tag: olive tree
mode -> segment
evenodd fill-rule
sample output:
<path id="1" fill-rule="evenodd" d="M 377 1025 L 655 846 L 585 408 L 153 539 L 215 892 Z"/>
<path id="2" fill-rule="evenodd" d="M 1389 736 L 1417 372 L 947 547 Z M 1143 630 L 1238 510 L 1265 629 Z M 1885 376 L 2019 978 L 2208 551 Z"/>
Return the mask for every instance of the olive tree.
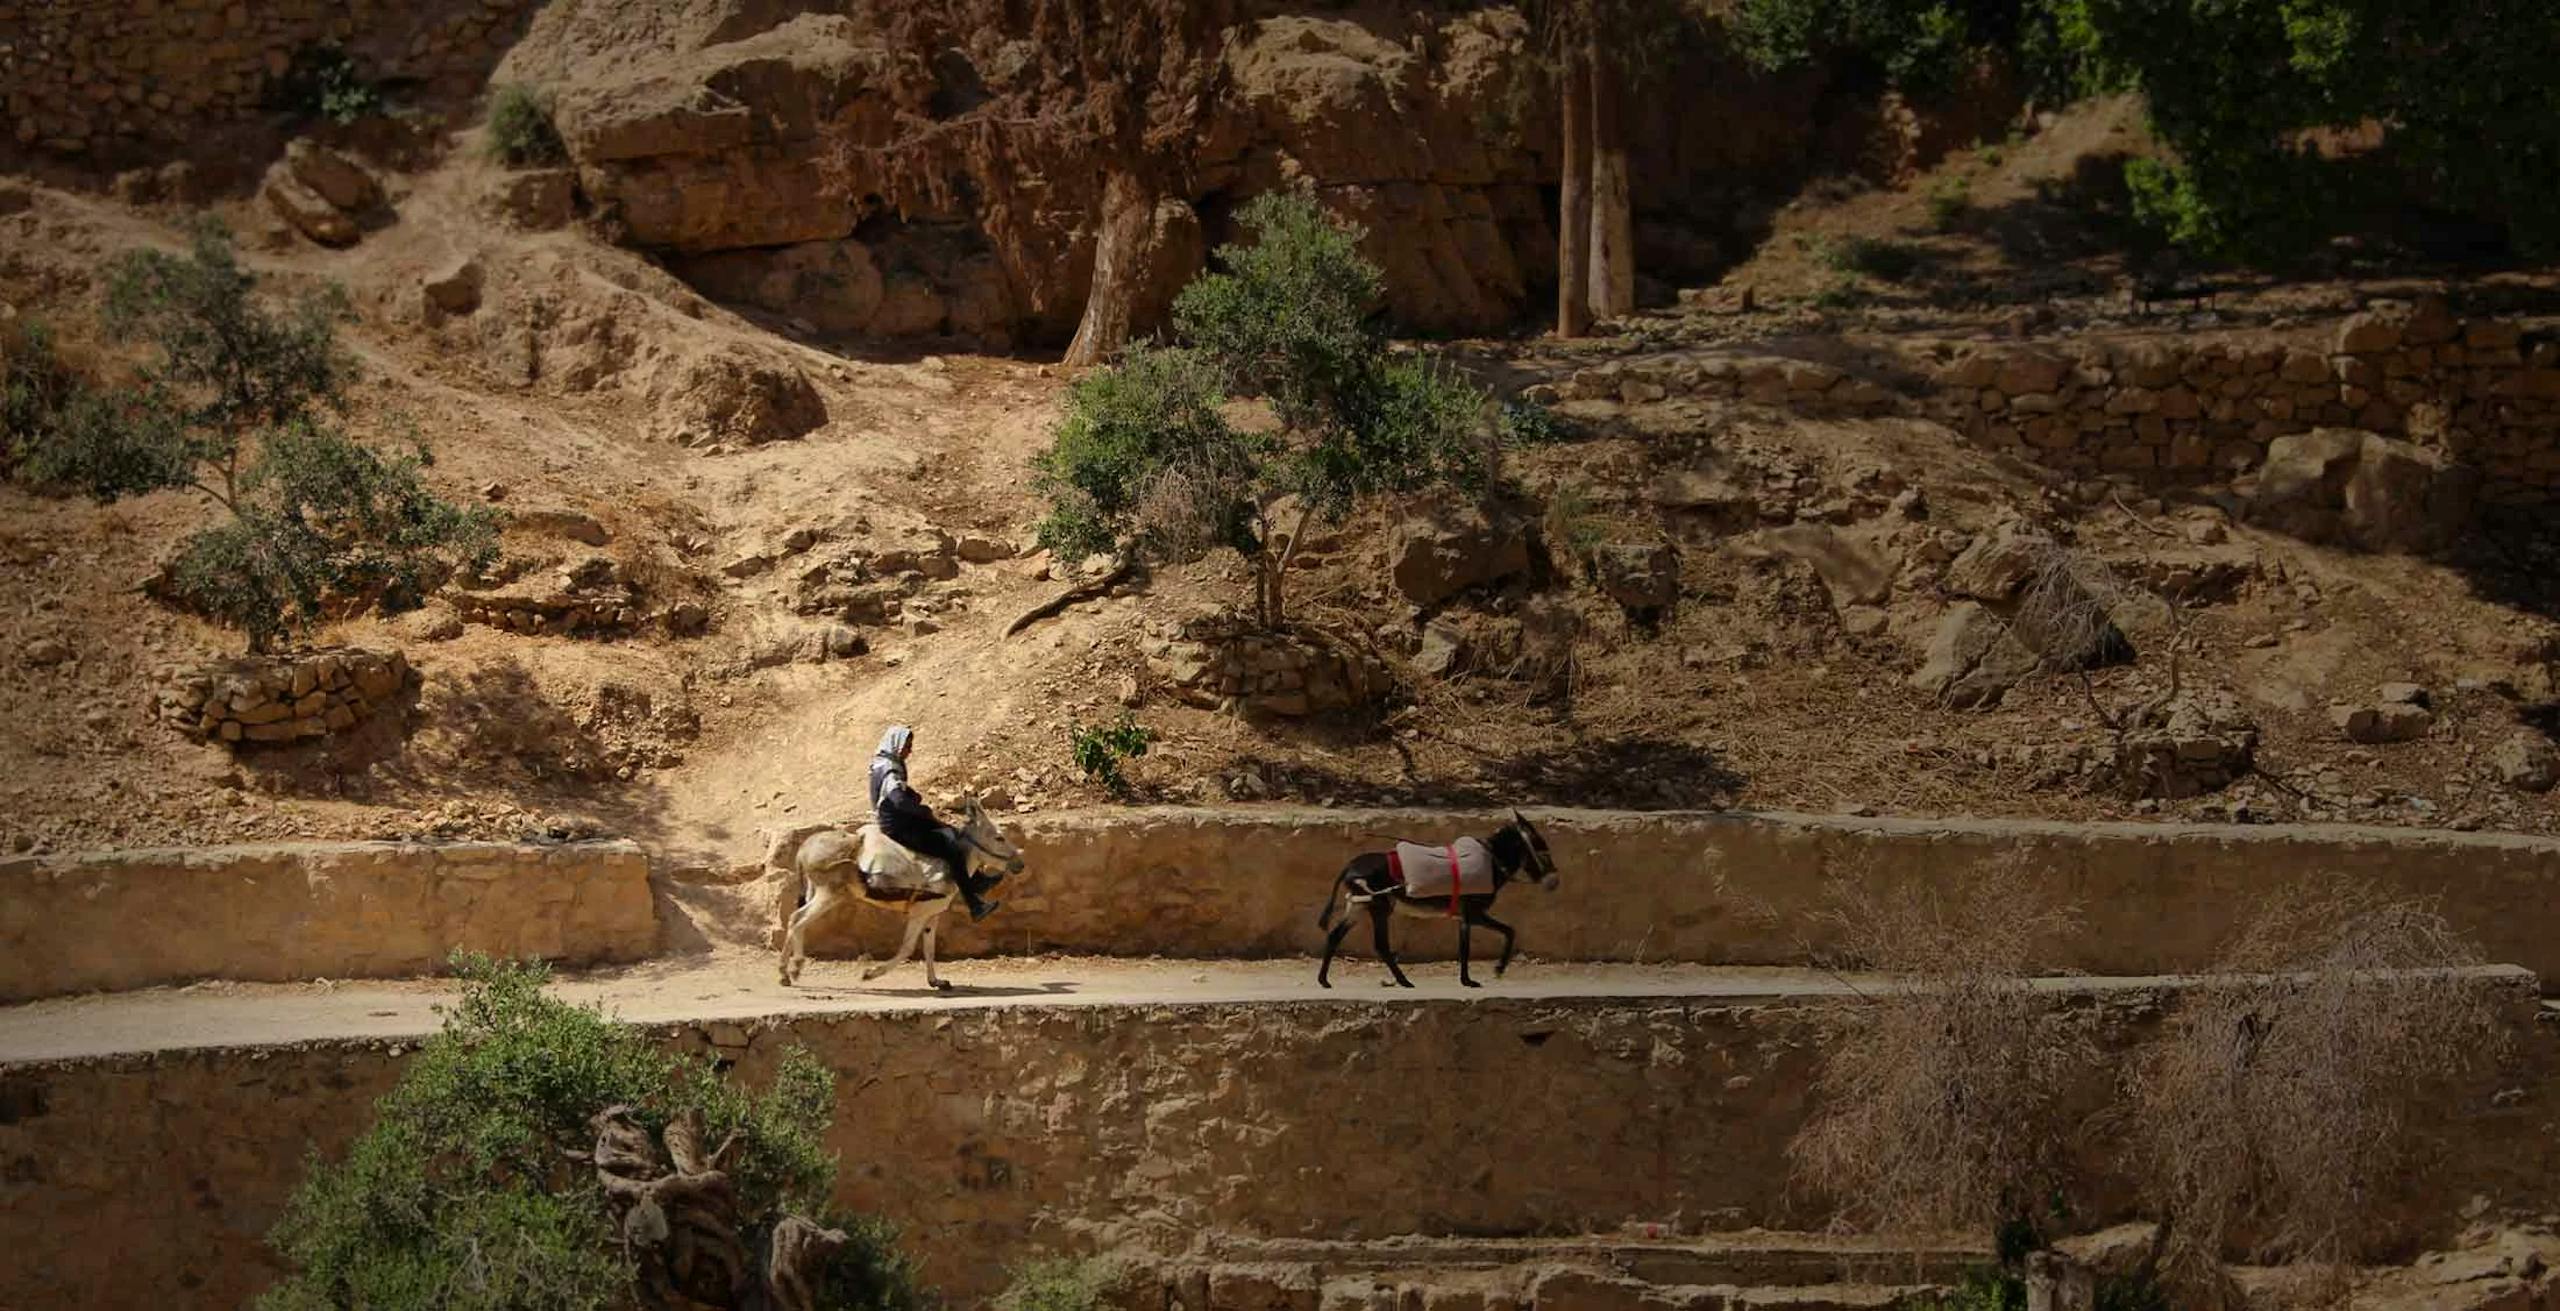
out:
<path id="1" fill-rule="evenodd" d="M 253 652 L 318 619 L 330 599 L 372 600 L 394 609 L 415 605 L 438 578 L 458 565 L 483 561 L 494 550 L 495 511 L 460 508 L 433 495 L 421 477 L 430 457 L 422 445 L 390 452 L 360 441 L 343 427 L 356 369 L 336 330 L 350 316 L 343 292 L 334 287 L 277 300 L 257 294 L 258 277 L 240 264 L 226 230 L 209 219 L 194 227 L 186 254 L 143 250 L 120 257 L 108 269 L 105 319 L 110 332 L 148 344 L 154 356 L 125 387 L 93 394 L 61 421 L 37 427 L 22 438 L 17 472 L 30 483 L 78 489 L 103 502 L 165 489 L 192 489 L 225 510 L 224 520 L 187 538 L 167 574 L 174 600 L 245 631 Z"/>
<path id="2" fill-rule="evenodd" d="M 824 1212 L 837 1161 L 822 1145 L 835 1097 L 832 1072 L 803 1049 L 789 1051 L 761 1095 L 724 1080 L 705 1057 L 674 1055 L 644 1033 L 545 994 L 544 969 L 462 956 L 465 992 L 376 1107 L 372 1124 L 336 1162 L 315 1161 L 268 1238 L 289 1271 L 258 1303 L 262 1311 L 363 1307 L 387 1311 L 493 1311 L 682 1306 L 814 1311 L 917 1311 L 925 1302 L 888 1226 L 870 1218 Z"/>
<path id="3" fill-rule="evenodd" d="M 1052 506 L 1040 529 L 1043 543 L 1066 555 L 1114 549 L 1179 561 L 1231 547 L 1255 564 L 1255 613 L 1268 626 L 1284 623 L 1286 573 L 1310 522 L 1339 522 L 1362 498 L 1444 485 L 1480 487 L 1491 472 L 1484 394 L 1421 358 L 1394 353 L 1371 309 L 1381 294 L 1380 270 L 1358 253 L 1361 230 L 1335 221 L 1307 196 L 1275 192 L 1253 200 L 1238 215 L 1254 242 L 1220 248 L 1221 270 L 1196 278 L 1175 301 L 1176 345 L 1132 347 L 1117 365 L 1088 374 L 1073 386 L 1050 448 L 1036 460 L 1040 486 Z M 1244 431 L 1228 419 L 1225 405 L 1236 394 L 1264 399 L 1279 423 L 1274 432 Z"/>

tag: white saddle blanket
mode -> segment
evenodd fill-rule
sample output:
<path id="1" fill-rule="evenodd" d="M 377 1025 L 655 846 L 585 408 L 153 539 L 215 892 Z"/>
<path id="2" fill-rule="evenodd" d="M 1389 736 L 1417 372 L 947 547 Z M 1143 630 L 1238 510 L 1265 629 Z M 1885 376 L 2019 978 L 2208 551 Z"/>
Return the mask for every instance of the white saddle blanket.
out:
<path id="1" fill-rule="evenodd" d="M 944 861 L 918 855 L 882 834 L 876 825 L 865 824 L 859 832 L 860 846 L 856 863 L 866 882 L 876 888 L 911 890 L 948 890 L 949 874 Z"/>
<path id="2" fill-rule="evenodd" d="M 1467 836 L 1446 847 L 1398 841 L 1392 852 L 1392 864 L 1403 882 L 1407 895 L 1419 898 L 1452 896 L 1452 876 L 1454 871 L 1459 896 L 1494 892 L 1493 869 L 1488 848 L 1478 839 Z M 1452 851 L 1455 855 L 1455 871 L 1452 867 Z"/>

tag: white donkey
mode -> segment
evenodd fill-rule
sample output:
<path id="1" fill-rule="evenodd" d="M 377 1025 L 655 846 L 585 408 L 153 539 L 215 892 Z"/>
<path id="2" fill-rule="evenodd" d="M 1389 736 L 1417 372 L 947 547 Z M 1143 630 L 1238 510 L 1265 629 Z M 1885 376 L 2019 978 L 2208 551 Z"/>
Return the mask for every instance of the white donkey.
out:
<path id="1" fill-rule="evenodd" d="M 808 958 L 802 948 L 806 930 L 846 899 L 906 915 L 908 928 L 894 957 L 865 970 L 860 977 L 870 981 L 910 959 L 921 943 L 928 986 L 938 990 L 952 986 L 937 975 L 935 948 L 938 922 L 958 898 L 956 876 L 992 866 L 1014 875 L 1024 867 L 1021 853 L 973 797 L 965 802 L 968 819 L 959 834 L 969 853 L 971 871 L 949 871 L 941 860 L 918 856 L 882 835 L 875 824 L 866 824 L 854 833 L 839 825 L 808 824 L 779 832 L 767 847 L 766 866 L 794 875 L 795 896 L 780 905 L 780 982 L 791 986 Z"/>

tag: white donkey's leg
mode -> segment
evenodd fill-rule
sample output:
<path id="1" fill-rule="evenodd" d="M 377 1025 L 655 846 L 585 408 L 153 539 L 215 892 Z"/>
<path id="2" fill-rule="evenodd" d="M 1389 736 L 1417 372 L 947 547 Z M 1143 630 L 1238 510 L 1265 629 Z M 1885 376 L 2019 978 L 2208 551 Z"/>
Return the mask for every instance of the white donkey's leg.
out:
<path id="1" fill-rule="evenodd" d="M 812 881 L 811 898 L 790 917 L 785 933 L 781 956 L 781 981 L 786 985 L 793 984 L 805 962 L 803 947 L 806 930 L 831 910 L 838 898 L 832 887 Z"/>
<path id="2" fill-rule="evenodd" d="M 936 970 L 936 953 L 939 920 L 950 904 L 947 899 L 936 905 L 923 919 L 923 956 L 928 986 L 938 991 L 952 986 L 940 978 Z"/>
<path id="3" fill-rule="evenodd" d="M 917 948 L 924 922 L 911 911 L 906 932 L 899 950 L 892 958 L 864 971 L 861 977 L 865 980 L 875 979 L 909 960 Z"/>

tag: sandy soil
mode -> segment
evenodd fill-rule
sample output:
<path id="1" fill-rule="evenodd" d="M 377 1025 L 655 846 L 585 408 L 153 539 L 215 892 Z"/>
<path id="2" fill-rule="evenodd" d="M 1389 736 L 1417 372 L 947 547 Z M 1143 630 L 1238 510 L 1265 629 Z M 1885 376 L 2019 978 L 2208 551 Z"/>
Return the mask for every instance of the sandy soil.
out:
<path id="1" fill-rule="evenodd" d="M 794 989 L 777 984 L 770 954 L 731 951 L 563 977 L 552 991 L 572 1003 L 598 1005 L 628 1023 L 646 1024 L 961 1007 L 1269 1004 L 1286 1002 L 1535 1000 L 1670 997 L 1738 1000 L 1852 995 L 1860 980 L 1812 971 L 1750 968 L 1572 964 L 1519 959 L 1500 981 L 1480 968 L 1481 989 L 1461 989 L 1451 965 L 1409 966 L 1415 989 L 1395 989 L 1374 961 L 1337 960 L 1332 990 L 1317 987 L 1315 960 L 1137 960 L 1058 957 L 961 961 L 940 967 L 952 990 L 934 993 L 914 963 L 872 984 L 859 981 L 860 961 L 813 961 Z M 459 994 L 451 979 L 281 985 L 217 983 L 36 1002 L 0 1010 L 0 1064 L 121 1053 L 359 1038 L 405 1040 L 437 1030 L 437 1008 Z"/>

